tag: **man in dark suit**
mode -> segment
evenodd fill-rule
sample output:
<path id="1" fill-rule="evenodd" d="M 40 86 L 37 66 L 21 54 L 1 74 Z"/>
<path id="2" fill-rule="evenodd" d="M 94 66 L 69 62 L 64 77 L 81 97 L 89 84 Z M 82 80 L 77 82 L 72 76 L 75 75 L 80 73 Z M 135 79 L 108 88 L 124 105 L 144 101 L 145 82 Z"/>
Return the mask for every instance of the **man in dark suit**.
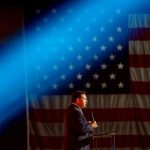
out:
<path id="1" fill-rule="evenodd" d="M 87 99 L 86 94 L 84 91 L 77 91 L 73 93 L 72 98 L 72 103 L 67 109 L 64 116 L 64 135 L 63 150 L 89 150 L 90 148 L 89 144 L 92 137 L 93 129 L 97 127 L 96 121 L 89 121 L 87 122 L 81 109 L 86 107 L 87 103 Z"/>

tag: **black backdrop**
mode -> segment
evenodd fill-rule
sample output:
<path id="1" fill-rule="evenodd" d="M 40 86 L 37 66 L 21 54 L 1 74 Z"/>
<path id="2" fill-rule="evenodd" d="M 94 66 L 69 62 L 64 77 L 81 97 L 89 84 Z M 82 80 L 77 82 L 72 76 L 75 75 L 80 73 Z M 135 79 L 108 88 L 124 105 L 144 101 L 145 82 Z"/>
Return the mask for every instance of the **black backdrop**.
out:
<path id="1" fill-rule="evenodd" d="M 20 96 L 16 96 L 16 100 L 14 97 L 14 100 L 19 101 L 23 104 L 22 110 L 18 113 L 17 114 L 10 117 L 10 119 L 4 122 L 1 121 L 2 119 L 1 117 L 0 119 L 0 150 L 27 150 L 27 134 L 26 117 L 25 92 L 25 88 L 22 89 L 22 93 Z M 9 18 L 7 18 L 7 17 L 11 17 L 6 15 L 6 18 L 5 19 L 4 13 L 15 7 L 22 6 L 23 2 L 22 0 L 1 0 L 0 3 L 0 60 L 6 54 L 7 54 L 6 50 L 4 48 L 7 44 L 9 38 L 7 39 L 6 40 L 6 36 L 12 36 L 12 34 L 8 32 L 12 30 L 8 28 L 10 26 L 8 25 L 5 29 L 5 25 L 2 23 L 5 22 L 6 24 L 6 21 L 10 22 Z M 9 93 L 1 93 L 2 91 L 0 93 L 1 96 L 0 97 L 1 104 L 0 105 L 12 99 L 12 98 L 19 94 L 17 90 L 15 92 L 12 88 L 12 91 Z M 10 112 L 12 111 L 12 112 L 16 110 L 15 107 L 18 107 L 14 105 L 10 106 L 9 107 L 9 108 L 5 110 L 4 114 L 0 114 L 2 117 L 6 115 Z M 12 23 L 11 27 L 14 26 L 15 22 L 12 18 L 13 21 L 10 23 Z M 22 82 L 24 88 L 24 77 L 22 77 Z M 19 71 L 23 72 L 23 69 Z M 11 71 L 10 73 L 10 79 L 11 77 Z M 9 30 L 7 31 L 5 33 L 5 30 Z M 3 35 L 6 33 L 8 35 Z M 5 40 L 4 42 L 4 38 L 5 36 Z M 15 86 L 14 84 L 14 88 L 15 90 Z M 24 63 L 20 64 L 23 65 L 23 64 Z"/>

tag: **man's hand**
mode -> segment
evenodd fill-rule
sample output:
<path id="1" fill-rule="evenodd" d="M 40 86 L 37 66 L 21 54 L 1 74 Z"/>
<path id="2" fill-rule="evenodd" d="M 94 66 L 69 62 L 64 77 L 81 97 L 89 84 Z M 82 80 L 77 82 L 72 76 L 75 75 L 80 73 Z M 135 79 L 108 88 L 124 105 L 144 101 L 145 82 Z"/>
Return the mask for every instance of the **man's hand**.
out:
<path id="1" fill-rule="evenodd" d="M 98 126 L 96 121 L 91 122 L 93 121 L 88 121 L 89 124 L 91 124 L 93 128 L 97 128 Z"/>
<path id="2" fill-rule="evenodd" d="M 93 121 L 91 124 L 93 128 L 97 128 L 98 126 L 96 121 Z"/>

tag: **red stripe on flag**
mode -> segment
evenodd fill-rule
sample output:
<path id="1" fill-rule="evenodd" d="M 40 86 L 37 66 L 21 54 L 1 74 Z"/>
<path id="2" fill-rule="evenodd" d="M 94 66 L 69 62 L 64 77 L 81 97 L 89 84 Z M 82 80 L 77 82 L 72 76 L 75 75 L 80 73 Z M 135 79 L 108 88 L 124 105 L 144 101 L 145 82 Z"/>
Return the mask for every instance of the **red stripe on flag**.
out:
<path id="1" fill-rule="evenodd" d="M 131 81 L 130 84 L 130 90 L 132 94 L 150 94 L 150 81 Z"/>
<path id="2" fill-rule="evenodd" d="M 150 28 L 141 28 L 135 29 L 137 28 L 134 29 L 132 28 L 129 33 L 130 33 L 129 37 L 130 39 L 128 40 L 140 40 L 141 41 L 150 40 Z"/>
<path id="3" fill-rule="evenodd" d="M 150 145 L 150 141 L 149 143 L 150 137 L 150 136 L 146 135 L 116 135 L 115 140 L 116 141 L 115 144 L 116 147 L 141 147 L 142 145 L 143 149 L 145 147 L 149 147 Z M 99 138 L 97 142 L 97 146 L 100 147 L 107 147 L 111 146 L 111 142 L 112 142 L 109 136 L 108 138 L 104 137 L 106 138 L 101 137 L 103 138 Z"/>
<path id="4" fill-rule="evenodd" d="M 142 148 L 150 147 L 150 136 L 146 135 L 116 135 L 115 138 L 115 145 L 117 148 L 135 147 L 141 147 L 142 145 Z M 30 144 L 31 148 L 35 149 L 37 146 L 37 148 L 40 147 L 40 149 L 48 148 L 55 149 L 60 149 L 62 145 L 63 137 L 59 137 L 55 136 L 56 137 L 47 136 L 41 137 L 43 136 L 36 136 L 30 135 Z M 102 136 L 101 138 L 97 138 L 97 147 L 111 147 L 111 143 L 113 138 L 109 136 L 106 137 Z M 94 140 L 92 145 L 94 145 L 95 140 Z"/>
<path id="5" fill-rule="evenodd" d="M 132 121 L 150 121 L 150 117 L 146 114 L 150 114 L 150 109 L 146 108 L 142 109 L 143 108 L 102 108 L 98 109 L 88 109 L 84 110 L 85 112 L 85 114 L 87 114 L 92 111 L 94 113 L 96 121 Z M 30 113 L 30 119 L 35 122 L 63 122 L 63 118 L 64 110 L 60 109 L 55 110 L 51 109 L 47 110 L 43 109 L 32 109 Z M 86 115 L 87 120 L 91 120 L 91 116 Z"/>
<path id="6" fill-rule="evenodd" d="M 37 136 L 30 135 L 30 147 L 34 149 L 36 149 L 36 147 L 39 147 L 41 149 L 47 148 L 50 148 L 57 149 L 55 148 L 60 149 L 62 146 L 62 142 L 63 138 L 61 137 L 56 137 L 58 136 L 53 137 L 49 136 L 41 136 L 35 135 Z"/>
<path id="7" fill-rule="evenodd" d="M 30 120 L 34 121 L 35 122 L 39 122 L 37 121 L 42 122 L 63 122 L 63 119 L 64 109 L 31 109 L 30 114 Z"/>
<path id="8" fill-rule="evenodd" d="M 142 67 L 146 68 L 150 67 L 150 55 L 131 55 L 129 56 L 130 60 L 130 67 L 138 67 L 136 68 Z"/>

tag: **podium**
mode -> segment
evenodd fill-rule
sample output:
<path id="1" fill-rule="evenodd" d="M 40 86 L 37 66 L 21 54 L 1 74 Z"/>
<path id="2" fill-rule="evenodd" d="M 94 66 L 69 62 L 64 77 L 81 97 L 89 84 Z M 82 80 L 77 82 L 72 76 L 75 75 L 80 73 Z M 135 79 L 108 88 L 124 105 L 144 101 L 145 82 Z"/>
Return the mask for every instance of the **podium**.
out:
<path id="1" fill-rule="evenodd" d="M 93 135 L 93 138 L 92 145 L 95 150 L 101 149 L 99 148 L 98 148 L 101 143 L 103 146 L 104 146 L 108 144 L 109 142 L 110 146 L 110 150 L 115 150 L 115 144 L 116 140 L 115 142 L 116 138 L 115 140 L 116 136 L 115 138 L 116 134 L 116 131 L 111 131 L 113 132 L 107 132 L 95 135 Z M 100 142 L 102 138 L 106 138 L 105 137 L 109 139 L 111 141 L 107 141 L 104 145 L 104 143 Z"/>

